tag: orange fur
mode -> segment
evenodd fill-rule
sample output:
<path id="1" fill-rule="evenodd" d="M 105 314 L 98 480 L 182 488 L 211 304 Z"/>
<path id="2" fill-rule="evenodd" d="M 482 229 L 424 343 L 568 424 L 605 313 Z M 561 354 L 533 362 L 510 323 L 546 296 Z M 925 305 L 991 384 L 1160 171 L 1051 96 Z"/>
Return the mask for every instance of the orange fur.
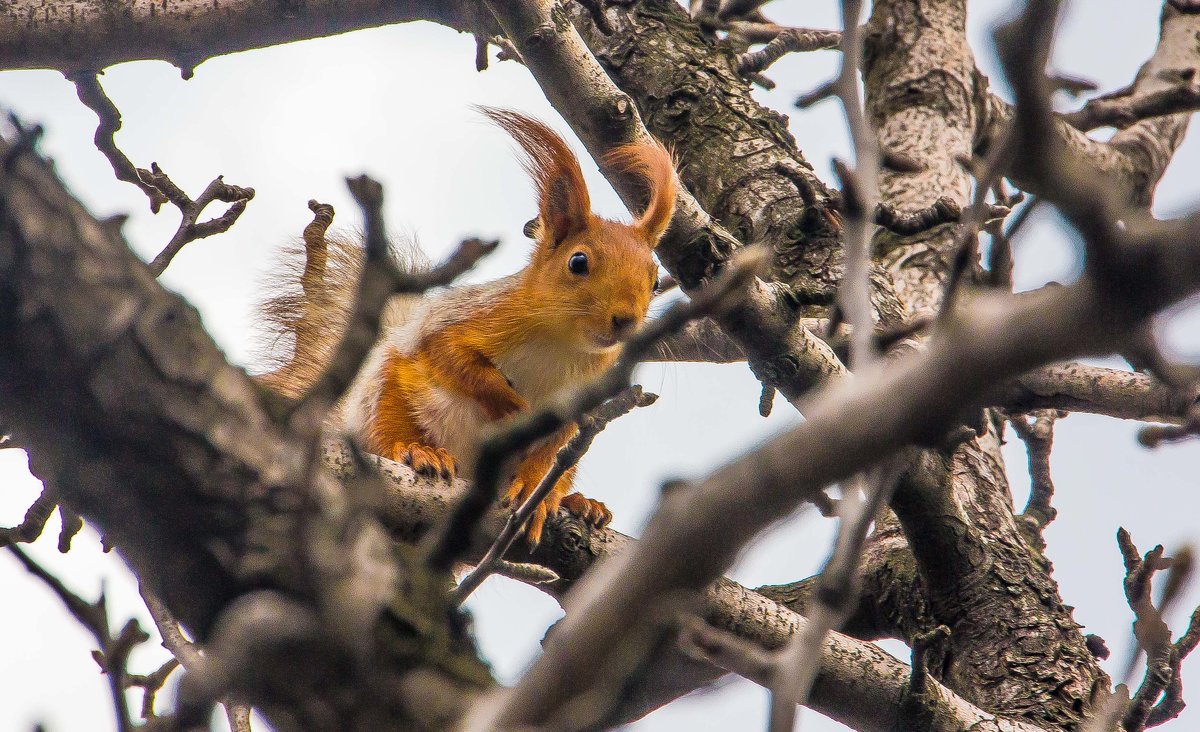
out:
<path id="1" fill-rule="evenodd" d="M 635 225 L 643 230 L 647 238 L 657 243 L 666 231 L 673 216 L 678 187 L 673 158 L 669 151 L 657 140 L 652 140 L 649 144 L 631 143 L 616 148 L 604 156 L 604 163 L 623 171 L 641 175 L 649 189 L 649 203 Z"/>
<path id="2" fill-rule="evenodd" d="M 409 463 L 428 474 L 469 471 L 486 425 L 544 403 L 560 389 L 579 384 L 609 367 L 618 357 L 620 340 L 645 319 L 658 270 L 651 254 L 672 216 L 677 185 L 669 153 L 659 144 L 626 146 L 615 152 L 611 162 L 644 178 L 649 192 L 647 209 L 633 225 L 604 220 L 592 213 L 580 166 L 566 142 L 544 124 L 512 111 L 484 108 L 483 113 L 513 136 L 524 152 L 524 162 L 538 192 L 539 222 L 536 245 L 527 266 L 514 276 L 483 285 L 468 286 L 432 296 L 421 306 L 408 310 L 406 321 L 392 323 L 340 408 L 343 426 L 357 435 L 372 452 Z M 533 447 L 521 461 L 504 499 L 510 503 L 524 501 L 549 469 L 559 448 L 576 433 L 573 424 Z M 561 505 L 599 527 L 612 518 L 603 504 L 570 493 L 574 471 L 569 471 L 539 508 L 526 531 L 531 544 L 539 540 L 545 520 Z M 574 271 L 569 263 L 581 255 L 586 258 L 586 272 Z"/>

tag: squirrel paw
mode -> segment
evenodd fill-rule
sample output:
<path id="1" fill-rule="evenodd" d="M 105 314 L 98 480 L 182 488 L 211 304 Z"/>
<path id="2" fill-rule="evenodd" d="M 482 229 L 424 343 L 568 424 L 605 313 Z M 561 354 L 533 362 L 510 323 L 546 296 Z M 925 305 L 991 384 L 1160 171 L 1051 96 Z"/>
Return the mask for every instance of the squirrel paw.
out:
<path id="1" fill-rule="evenodd" d="M 548 517 L 557 513 L 561 500 L 561 494 L 557 492 L 552 492 L 536 506 L 528 521 L 525 531 L 525 540 L 530 550 L 536 548 L 540 542 L 543 532 L 545 523 Z M 514 511 L 520 508 L 528 499 L 536 488 L 538 483 L 531 483 L 518 478 L 513 481 L 501 502 L 502 507 L 512 507 Z"/>
<path id="2" fill-rule="evenodd" d="M 431 477 L 439 476 L 446 480 L 453 480 L 457 474 L 457 465 L 453 456 L 443 448 L 437 448 L 416 443 L 403 444 L 398 442 L 393 449 L 393 460 L 407 464 L 420 475 Z"/>
<path id="3" fill-rule="evenodd" d="M 603 503 L 586 497 L 579 493 L 573 493 L 564 497 L 561 502 L 562 507 L 566 508 L 570 513 L 596 528 L 603 528 L 611 522 L 612 514 Z"/>

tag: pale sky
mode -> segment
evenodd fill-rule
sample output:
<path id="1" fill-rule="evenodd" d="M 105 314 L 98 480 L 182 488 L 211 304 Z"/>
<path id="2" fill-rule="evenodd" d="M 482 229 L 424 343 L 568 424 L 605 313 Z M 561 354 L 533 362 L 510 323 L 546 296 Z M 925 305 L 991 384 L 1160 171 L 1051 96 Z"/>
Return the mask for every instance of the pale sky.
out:
<path id="1" fill-rule="evenodd" d="M 434 260 L 470 234 L 502 238 L 502 248 L 471 277 L 490 278 L 519 269 L 529 249 L 520 227 L 535 211 L 532 192 L 503 134 L 479 121 L 470 104 L 511 106 L 547 120 L 575 141 L 523 67 L 508 61 L 476 74 L 472 38 L 429 24 L 411 24 L 223 57 L 204 63 L 187 83 L 166 63 L 142 62 L 111 68 L 101 80 L 125 119 L 116 141 L 139 167 L 156 161 L 193 196 L 216 174 L 258 193 L 228 234 L 192 243 L 176 258 L 162 281 L 191 300 L 230 359 L 252 369 L 250 328 L 257 281 L 277 247 L 311 220 L 305 202 L 312 197 L 336 206 L 336 225 L 356 226 L 360 216 L 345 191 L 344 176 L 367 172 L 384 182 L 390 229 L 416 234 Z M 1054 476 L 1059 517 L 1046 534 L 1065 602 L 1076 607 L 1076 620 L 1107 639 L 1114 654 L 1105 667 L 1120 674 L 1131 640 L 1114 532 L 1124 525 L 1143 551 L 1160 542 L 1170 549 L 1198 539 L 1196 485 L 1197 443 L 1144 451 L 1133 441 L 1137 424 L 1074 414 L 1055 431 Z M 758 386 L 744 364 L 643 366 L 638 381 L 663 396 L 658 403 L 612 424 L 585 458 L 577 484 L 584 493 L 606 502 L 614 514 L 614 528 L 636 536 L 655 505 L 658 485 L 666 478 L 698 476 L 800 420 L 782 400 L 769 420 L 757 416 Z M 0 730 L 26 730 L 41 720 L 51 732 L 112 729 L 108 686 L 89 657 L 92 641 L 45 588 L 0 553 L 0 585 L 7 600 L 0 608 Z M 75 193 L 100 216 L 129 212 L 125 235 L 141 256 L 152 257 L 171 236 L 179 218 L 170 208 L 151 216 L 142 192 L 113 178 L 110 166 L 91 144 L 96 119 L 57 71 L 0 73 L 0 104 L 48 128 L 42 146 Z M 1077 4 L 1062 28 L 1056 55 L 1057 70 L 1095 80 L 1106 91 L 1128 83 L 1157 40 L 1158 3 L 1092 0 Z M 487 582 L 470 601 L 481 648 L 501 681 L 512 682 L 538 651 L 538 640 L 561 612 L 556 603 L 536 590 L 498 577 Z M 831 101 L 801 113 L 790 102 L 836 72 L 836 52 L 789 56 L 769 72 L 780 86 L 758 98 L 787 115 L 801 149 L 828 181 L 831 155 L 848 155 L 841 113 Z M 30 552 L 89 600 L 105 582 L 115 627 L 131 614 L 153 627 L 119 558 L 101 553 L 96 535 L 87 529 L 66 557 L 56 552 L 57 516 Z M 745 552 L 729 576 L 750 586 L 790 581 L 813 574 L 826 556 L 833 526 L 808 515 L 777 526 Z M 678 701 L 633 726 L 637 731 L 761 729 L 766 719 L 766 694 L 756 685 L 735 679 L 712 692 Z M 1074 244 L 1047 215 L 1029 227 L 1017 250 L 1017 280 L 1023 289 L 1074 276 Z M 1156 211 L 1165 215 L 1191 210 L 1200 199 L 1200 134 L 1186 141 L 1161 186 Z M 0 526 L 17 524 L 39 490 L 18 450 L 0 450 Z M 837 4 L 831 0 L 779 1 L 767 13 L 781 23 L 836 28 Z M 1200 320 L 1194 312 L 1163 319 L 1162 330 L 1175 356 L 1200 362 Z M 972 2 L 972 42 L 984 70 L 998 79 L 985 31 L 1010 3 Z M 598 212 L 614 217 L 627 215 L 577 142 Z M 1005 448 L 1016 503 L 1026 499 L 1025 454 L 1016 438 Z M 150 642 L 135 652 L 131 670 L 148 673 L 167 656 Z M 1194 586 L 1171 620 L 1176 632 L 1200 595 Z M 804 726 L 817 732 L 845 728 L 809 712 Z M 1188 709 L 1172 729 L 1200 728 L 1200 712 Z M 1200 677 L 1200 662 L 1185 664 L 1185 687 L 1189 671 Z M 891 642 L 887 647 L 907 660 L 906 648 Z"/>

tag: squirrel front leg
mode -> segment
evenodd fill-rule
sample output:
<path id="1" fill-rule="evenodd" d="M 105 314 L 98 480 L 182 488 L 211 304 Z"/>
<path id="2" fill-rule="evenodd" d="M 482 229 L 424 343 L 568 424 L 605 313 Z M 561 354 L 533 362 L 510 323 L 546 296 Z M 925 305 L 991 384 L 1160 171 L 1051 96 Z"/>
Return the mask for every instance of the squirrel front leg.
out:
<path id="1" fill-rule="evenodd" d="M 512 414 L 528 408 L 528 402 L 516 391 L 503 374 L 487 356 L 471 346 L 467 339 L 449 329 L 431 338 L 425 345 L 427 359 L 444 385 L 456 392 L 477 402 L 489 421 L 497 421 Z"/>
<path id="2" fill-rule="evenodd" d="M 531 547 L 536 547 L 541 539 L 545 523 L 548 517 L 555 514 L 561 506 L 591 525 L 601 528 L 611 522 L 612 515 L 603 503 L 585 497 L 578 493 L 570 494 L 576 470 L 573 466 L 563 474 L 550 492 L 537 507 L 530 518 L 525 532 L 526 540 Z M 517 508 L 531 496 L 553 465 L 558 451 L 579 431 L 574 423 L 557 432 L 536 446 L 530 454 L 522 461 L 502 503 Z"/>

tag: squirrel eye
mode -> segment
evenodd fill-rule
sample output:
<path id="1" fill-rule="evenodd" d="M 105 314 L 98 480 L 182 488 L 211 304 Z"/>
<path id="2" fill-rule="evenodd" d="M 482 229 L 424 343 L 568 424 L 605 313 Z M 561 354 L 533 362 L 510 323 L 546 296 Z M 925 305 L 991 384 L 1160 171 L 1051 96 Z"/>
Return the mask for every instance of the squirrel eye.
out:
<path id="1" fill-rule="evenodd" d="M 578 275 L 584 275 L 588 273 L 589 268 L 587 255 L 582 252 L 575 252 L 570 257 L 568 261 L 568 270 L 572 273 Z"/>

